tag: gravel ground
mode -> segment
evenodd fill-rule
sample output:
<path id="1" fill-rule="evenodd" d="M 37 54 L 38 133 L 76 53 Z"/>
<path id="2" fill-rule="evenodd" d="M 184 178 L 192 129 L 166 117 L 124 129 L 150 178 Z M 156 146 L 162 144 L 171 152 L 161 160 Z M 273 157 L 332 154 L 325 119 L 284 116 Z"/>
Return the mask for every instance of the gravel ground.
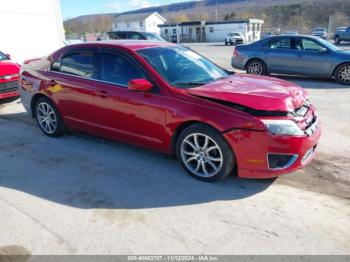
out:
<path id="1" fill-rule="evenodd" d="M 0 104 L 0 189 L 0 252 L 34 254 L 350 254 L 350 185 L 349 181 L 350 139 L 348 135 L 350 106 L 350 89 L 336 84 L 328 80 L 282 77 L 299 84 L 308 90 L 323 122 L 324 132 L 318 151 L 318 155 L 309 167 L 274 180 L 246 180 L 230 177 L 222 182 L 211 184 L 196 181 L 183 172 L 173 157 L 110 141 L 74 132 L 58 139 L 49 138 L 43 135 L 24 111 L 19 100 Z M 192 45 L 195 50 L 207 56 L 223 66 L 228 67 L 232 48 L 219 45 L 203 45 Z"/>

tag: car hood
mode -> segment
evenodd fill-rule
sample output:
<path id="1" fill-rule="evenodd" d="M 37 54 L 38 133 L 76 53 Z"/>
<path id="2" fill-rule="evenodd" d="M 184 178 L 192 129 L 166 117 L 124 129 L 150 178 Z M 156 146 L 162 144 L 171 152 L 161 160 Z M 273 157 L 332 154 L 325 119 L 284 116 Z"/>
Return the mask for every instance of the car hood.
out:
<path id="1" fill-rule="evenodd" d="M 275 78 L 251 75 L 235 74 L 234 76 L 195 88 L 187 89 L 187 92 L 196 96 L 216 100 L 220 100 L 240 105 L 258 110 L 292 112 L 304 105 L 307 96 L 307 92 L 299 86 L 289 82 Z"/>
<path id="2" fill-rule="evenodd" d="M 4 61 L 0 61 L 0 74 L 1 76 L 5 75 L 9 75 L 18 74 L 19 72 L 20 66 L 17 64 L 9 60 L 2 60 Z"/>

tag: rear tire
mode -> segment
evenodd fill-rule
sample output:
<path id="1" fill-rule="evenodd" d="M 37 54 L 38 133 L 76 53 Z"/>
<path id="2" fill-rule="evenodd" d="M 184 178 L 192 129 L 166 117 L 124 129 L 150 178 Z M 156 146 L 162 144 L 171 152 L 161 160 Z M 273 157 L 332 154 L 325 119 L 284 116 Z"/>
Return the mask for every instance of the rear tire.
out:
<path id="1" fill-rule="evenodd" d="M 350 63 L 346 63 L 344 64 L 339 66 L 336 70 L 334 74 L 335 79 L 337 83 L 344 85 L 350 85 Z"/>
<path id="2" fill-rule="evenodd" d="M 264 62 L 258 59 L 254 59 L 250 61 L 249 61 L 246 67 L 246 70 L 247 74 L 263 75 L 267 75 L 267 70 L 266 66 Z"/>
<path id="3" fill-rule="evenodd" d="M 45 97 L 41 97 L 43 98 L 39 98 L 35 105 L 35 115 L 36 121 L 39 127 L 44 134 L 51 137 L 57 137 L 63 135 L 65 130 L 64 124 L 60 115 L 57 109 L 53 103 L 47 98 Z"/>
<path id="4" fill-rule="evenodd" d="M 228 175 L 232 172 L 236 162 L 235 159 L 234 154 L 230 146 L 221 134 L 213 128 L 204 124 L 193 124 L 182 131 L 176 143 L 176 153 L 179 161 L 186 172 L 193 177 L 202 181 L 212 182 L 224 179 Z"/>

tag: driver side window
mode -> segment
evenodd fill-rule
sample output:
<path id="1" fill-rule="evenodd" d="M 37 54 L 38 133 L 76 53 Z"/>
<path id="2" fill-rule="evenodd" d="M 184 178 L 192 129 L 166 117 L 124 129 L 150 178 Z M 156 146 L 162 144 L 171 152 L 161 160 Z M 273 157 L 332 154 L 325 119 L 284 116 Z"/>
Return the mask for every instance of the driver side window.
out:
<path id="1" fill-rule="evenodd" d="M 118 85 L 118 86 L 127 87 L 130 80 L 134 79 L 147 78 L 146 73 L 129 58 L 121 54 L 115 53 L 101 52 L 100 76 L 100 80 Z"/>
<path id="2" fill-rule="evenodd" d="M 312 40 L 308 39 L 304 39 L 306 38 L 302 39 L 302 42 L 303 50 L 308 51 L 317 51 L 319 50 L 324 47 L 322 46 L 316 42 Z"/>

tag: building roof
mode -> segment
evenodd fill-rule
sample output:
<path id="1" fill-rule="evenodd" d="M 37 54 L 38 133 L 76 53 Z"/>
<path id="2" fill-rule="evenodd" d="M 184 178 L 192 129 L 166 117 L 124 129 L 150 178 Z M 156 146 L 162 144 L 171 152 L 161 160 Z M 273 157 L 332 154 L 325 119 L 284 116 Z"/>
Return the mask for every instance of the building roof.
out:
<path id="1" fill-rule="evenodd" d="M 123 14 L 116 15 L 114 19 L 114 22 L 123 22 L 138 21 L 147 19 L 150 16 L 154 14 L 158 16 L 164 21 L 166 21 L 167 20 L 163 17 L 157 12 L 147 12 L 145 13 Z"/>
<path id="2" fill-rule="evenodd" d="M 207 25 L 226 24 L 232 24 L 247 23 L 249 22 L 254 23 L 258 23 L 263 24 L 264 22 L 263 20 L 259 19 L 246 19 L 244 20 L 236 20 L 220 21 L 216 22 L 210 21 L 196 21 L 184 22 L 177 24 L 168 24 L 158 25 L 158 27 L 171 27 L 176 26 L 197 25 Z"/>

